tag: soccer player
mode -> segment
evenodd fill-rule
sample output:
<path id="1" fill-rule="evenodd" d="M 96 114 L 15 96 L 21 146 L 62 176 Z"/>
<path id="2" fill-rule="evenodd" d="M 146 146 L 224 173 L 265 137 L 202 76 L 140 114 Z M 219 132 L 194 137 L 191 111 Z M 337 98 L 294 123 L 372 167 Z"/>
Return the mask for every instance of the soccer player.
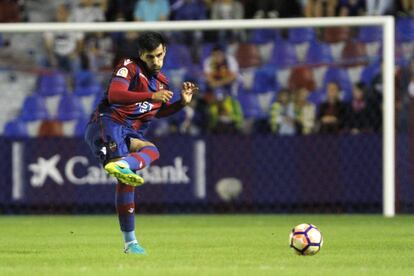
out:
<path id="1" fill-rule="evenodd" d="M 138 57 L 121 60 L 114 70 L 107 90 L 101 102 L 92 115 L 85 134 L 85 139 L 92 151 L 104 166 L 107 173 L 117 178 L 118 182 L 116 188 L 116 208 L 125 243 L 125 253 L 140 254 L 146 254 L 144 249 L 140 245 L 135 236 L 134 209 L 135 211 L 134 192 L 135 187 L 143 184 L 144 180 L 133 171 L 140 170 L 148 166 L 160 156 L 157 147 L 146 139 L 144 135 L 154 117 L 160 118 L 172 115 L 191 102 L 193 93 L 197 91 L 196 85 L 190 82 L 183 82 L 180 101 L 169 103 L 174 93 L 168 90 L 168 80 L 160 71 L 162 67 L 167 48 L 165 40 L 158 32 L 147 32 L 138 37 Z"/>

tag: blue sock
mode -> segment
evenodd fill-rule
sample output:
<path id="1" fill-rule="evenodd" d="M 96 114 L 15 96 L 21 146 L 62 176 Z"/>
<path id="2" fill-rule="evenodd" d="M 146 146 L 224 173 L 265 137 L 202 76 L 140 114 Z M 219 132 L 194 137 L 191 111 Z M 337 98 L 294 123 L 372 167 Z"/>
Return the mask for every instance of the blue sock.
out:
<path id="1" fill-rule="evenodd" d="M 130 154 L 122 159 L 122 161 L 128 164 L 130 169 L 134 171 L 144 169 L 142 168 L 147 167 L 153 162 L 159 158 L 159 153 L 158 149 L 154 146 L 145 146 L 138 151 Z"/>
<path id="2" fill-rule="evenodd" d="M 140 165 L 140 162 L 135 158 L 131 156 L 126 156 L 128 157 L 124 157 L 121 161 L 122 161 L 128 164 L 128 165 L 131 170 L 135 170 L 139 169 Z"/>
<path id="3" fill-rule="evenodd" d="M 123 233 L 122 231 L 125 243 L 130 243 L 128 242 L 134 241 L 136 240 L 135 231 L 125 232 L 124 230 Z"/>
<path id="4" fill-rule="evenodd" d="M 116 210 L 117 210 L 120 227 L 124 237 L 125 243 L 127 243 L 135 240 L 135 231 L 134 233 L 135 225 L 135 220 L 134 216 L 135 212 L 134 193 L 134 187 L 118 182 L 116 189 Z"/>

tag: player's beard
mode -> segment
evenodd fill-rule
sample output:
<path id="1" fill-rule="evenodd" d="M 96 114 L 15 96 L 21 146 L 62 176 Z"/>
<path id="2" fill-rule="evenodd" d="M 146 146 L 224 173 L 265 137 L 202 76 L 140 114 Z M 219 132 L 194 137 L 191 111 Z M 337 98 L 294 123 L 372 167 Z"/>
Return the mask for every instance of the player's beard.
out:
<path id="1" fill-rule="evenodd" d="M 150 70 L 153 75 L 154 73 L 154 75 L 159 73 L 161 69 L 162 68 L 157 67 L 155 68 L 154 68 L 151 70 Z"/>
<path id="2" fill-rule="evenodd" d="M 151 75 L 155 75 L 159 73 L 161 69 L 162 68 L 154 66 L 150 67 L 147 64 L 146 67 L 148 71 Z"/>

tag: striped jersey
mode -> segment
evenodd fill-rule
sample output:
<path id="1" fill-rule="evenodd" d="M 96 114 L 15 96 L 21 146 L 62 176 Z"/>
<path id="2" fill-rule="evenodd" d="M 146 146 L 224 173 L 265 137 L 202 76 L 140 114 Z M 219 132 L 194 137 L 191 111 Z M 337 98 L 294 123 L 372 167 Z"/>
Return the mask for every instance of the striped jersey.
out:
<path id="1" fill-rule="evenodd" d="M 160 90 L 168 90 L 168 80 L 161 72 L 155 75 L 150 74 L 146 69 L 143 63 L 134 59 L 125 59 L 120 61 L 113 71 L 109 85 L 102 100 L 93 115 L 92 120 L 96 119 L 101 116 L 109 117 L 114 121 L 132 128 L 140 132 L 145 132 L 154 117 L 164 117 L 172 114 L 180 110 L 183 106 L 178 102 L 174 104 L 168 103 L 164 103 L 152 100 L 152 94 Z"/>

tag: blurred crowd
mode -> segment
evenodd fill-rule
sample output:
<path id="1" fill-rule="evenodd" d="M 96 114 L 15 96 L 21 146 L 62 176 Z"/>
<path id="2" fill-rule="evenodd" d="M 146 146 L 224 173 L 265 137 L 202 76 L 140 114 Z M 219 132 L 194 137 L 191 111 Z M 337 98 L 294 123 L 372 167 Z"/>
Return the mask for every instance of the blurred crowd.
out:
<path id="1" fill-rule="evenodd" d="M 61 5 L 67 6 L 70 10 L 70 20 L 76 22 L 123 21 L 193 20 L 206 19 L 230 19 L 267 18 L 306 17 L 340 16 L 389 15 L 405 16 L 413 14 L 414 4 L 412 0 L 328 0 L 200 0 L 77 0 L 73 1 L 63 0 L 1 0 L 0 5 L 0 22 L 47 22 L 58 21 L 55 11 Z"/>
<path id="2" fill-rule="evenodd" d="M 379 51 L 356 64 L 364 69 L 372 65 L 376 66 L 368 81 L 355 77 L 346 89 L 340 80 L 324 78 L 323 84 L 315 85 L 306 82 L 308 71 L 300 71 L 299 81 L 293 81 L 293 71 L 303 70 L 294 64 L 273 67 L 267 64 L 267 59 L 274 59 L 272 49 L 266 49 L 265 34 L 242 30 L 170 32 L 164 34 L 169 41 L 165 70 L 171 81 L 171 87 L 178 91 L 180 82 L 185 79 L 197 82 L 202 90 L 194 102 L 178 115 L 166 122 L 158 122 L 153 135 L 180 133 L 195 135 L 207 133 L 231 134 L 240 133 L 257 133 L 287 135 L 305 135 L 315 133 L 361 133 L 378 132 L 381 128 L 382 79 L 381 70 L 381 55 Z M 410 19 L 414 14 L 414 0 L 255 0 L 84 0 L 74 1 L 28 0 L 22 1 L 0 0 L 0 22 L 83 22 L 193 20 L 216 19 L 222 20 L 302 17 L 388 15 Z M 70 76 L 85 71 L 108 75 L 114 64 L 122 57 L 132 57 L 136 55 L 136 43 L 139 33 L 133 32 L 108 33 L 58 32 L 46 32 L 41 35 L 35 34 L 0 34 L 0 68 L 14 70 L 29 70 L 34 68 L 65 73 L 67 85 L 71 86 Z M 408 128 L 410 94 L 414 96 L 414 82 L 413 41 L 405 41 L 404 61 L 397 65 L 397 109 L 401 111 L 401 128 Z M 348 28 L 340 28 L 329 31 L 316 29 L 314 37 L 307 40 L 311 45 L 315 39 L 329 43 L 332 47 L 342 41 L 342 46 L 356 38 L 359 30 Z M 291 39 L 287 29 L 271 35 L 271 47 L 275 48 L 279 41 Z M 274 85 L 257 93 L 255 86 L 265 83 Z M 321 65 L 337 66 L 345 63 L 322 60 Z M 278 71 L 271 79 L 261 78 L 273 70 Z M 105 87 L 107 79 L 103 78 L 101 87 Z M 344 67 L 348 72 L 349 67 L 346 63 Z M 343 34 L 347 37 L 335 39 Z M 283 75 L 287 67 L 290 71 Z M 254 102 L 260 107 L 252 107 Z M 290 80 L 284 82 L 281 78 Z"/>

